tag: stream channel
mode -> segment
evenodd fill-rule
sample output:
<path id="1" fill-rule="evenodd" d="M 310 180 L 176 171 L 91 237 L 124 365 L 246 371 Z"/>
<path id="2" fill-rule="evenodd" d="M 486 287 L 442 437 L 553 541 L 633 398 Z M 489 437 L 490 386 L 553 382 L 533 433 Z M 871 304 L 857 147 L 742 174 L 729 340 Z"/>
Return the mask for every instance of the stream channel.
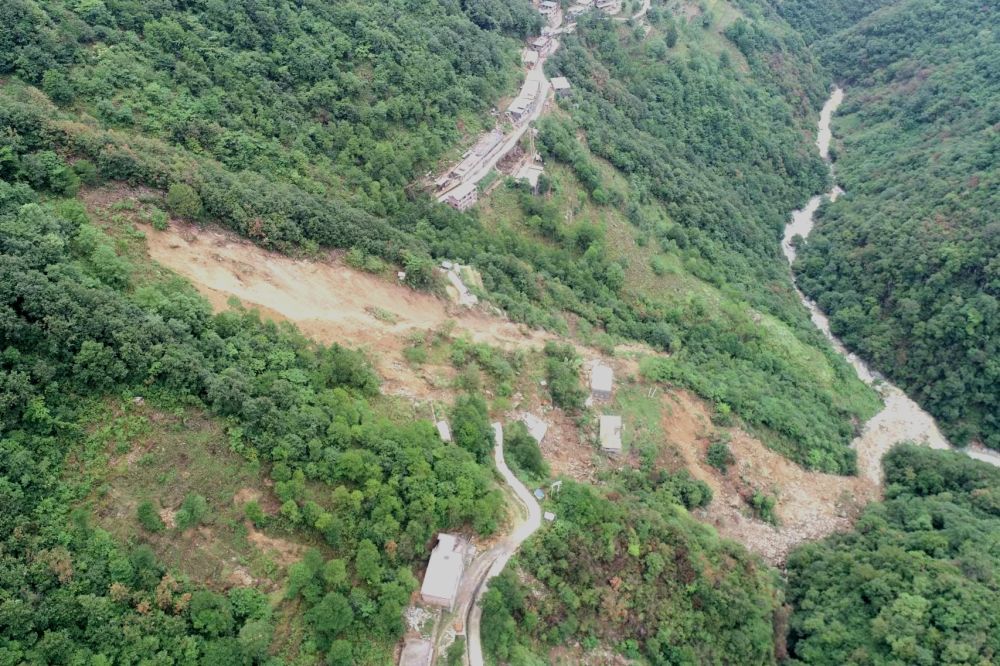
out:
<path id="1" fill-rule="evenodd" d="M 859 378 L 878 392 L 884 401 L 884 408 L 866 423 L 862 432 L 850 445 L 856 450 L 859 474 L 881 484 L 881 458 L 895 444 L 901 441 L 912 441 L 938 449 L 953 448 L 942 433 L 933 418 L 899 388 L 871 368 L 860 358 L 849 350 L 832 334 L 828 318 L 796 285 L 796 290 L 802 302 L 809 311 L 812 321 L 856 371 Z M 796 252 L 791 240 L 796 236 L 807 238 L 814 225 L 814 215 L 824 200 L 834 201 L 845 192 L 835 184 L 830 192 L 812 197 L 804 208 L 793 212 L 791 221 L 785 226 L 782 250 L 790 265 L 795 261 Z M 833 115 L 844 98 L 843 89 L 835 87 L 822 109 L 818 123 L 817 144 L 821 157 L 829 163 L 829 148 L 832 135 L 830 127 Z M 958 449 L 975 458 L 1000 467 L 1000 453 L 974 444 L 964 449 Z"/>

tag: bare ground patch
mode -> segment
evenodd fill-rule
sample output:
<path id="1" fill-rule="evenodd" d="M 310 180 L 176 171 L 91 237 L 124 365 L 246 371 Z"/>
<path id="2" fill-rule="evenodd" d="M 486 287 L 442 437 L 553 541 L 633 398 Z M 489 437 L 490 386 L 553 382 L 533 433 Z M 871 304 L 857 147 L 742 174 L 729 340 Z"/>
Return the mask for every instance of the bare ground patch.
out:
<path id="1" fill-rule="evenodd" d="M 693 512 L 695 516 L 715 526 L 722 536 L 736 540 L 771 563 L 781 565 L 794 546 L 850 528 L 863 506 L 878 497 L 878 489 L 874 483 L 862 478 L 840 476 L 805 470 L 739 429 L 728 429 L 731 436 L 730 447 L 736 462 L 723 474 L 706 463 L 705 458 L 712 427 L 709 411 L 704 403 L 685 391 L 672 391 L 663 397 L 664 407 L 663 425 L 668 442 L 673 445 L 664 450 L 661 460 L 665 466 L 676 469 L 679 464 L 710 486 L 714 496 L 711 505 Z M 777 499 L 776 511 L 780 524 L 776 527 L 751 515 L 745 501 L 754 488 L 775 495 Z"/>
<path id="2" fill-rule="evenodd" d="M 285 568 L 301 559 L 306 549 L 305 545 L 280 538 L 269 536 L 257 530 L 248 524 L 248 533 L 247 540 L 259 549 L 269 553 L 281 567 Z"/>
<path id="3" fill-rule="evenodd" d="M 555 335 L 516 324 L 487 311 L 488 306 L 473 310 L 455 306 L 446 300 L 346 266 L 333 251 L 317 260 L 298 259 L 270 252 L 219 229 L 202 229 L 174 221 L 165 232 L 143 227 L 148 253 L 153 260 L 189 279 L 217 310 L 225 310 L 234 296 L 269 319 L 293 321 L 304 334 L 322 343 L 339 343 L 362 349 L 371 357 L 384 381 L 384 392 L 414 401 L 451 401 L 454 369 L 441 365 L 412 366 L 401 354 L 411 333 L 438 329 L 453 320 L 455 333 L 501 348 L 539 351 L 546 341 L 558 339 Z M 712 427 L 705 404 L 685 392 L 661 393 L 663 437 L 670 446 L 662 447 L 660 463 L 671 469 L 685 468 L 711 486 L 716 497 L 710 506 L 695 515 L 769 560 L 780 564 L 793 546 L 848 527 L 862 504 L 878 495 L 874 484 L 859 479 L 806 472 L 741 431 L 733 430 L 731 448 L 737 462 L 724 476 L 703 461 Z M 588 435 L 560 410 L 551 410 L 545 415 L 551 426 L 541 448 L 554 473 L 590 482 L 605 462 Z M 749 487 L 775 494 L 781 526 L 776 528 L 749 515 L 744 498 Z M 106 208 L 127 197 L 153 197 L 157 193 L 118 186 L 87 192 L 82 196 L 90 208 Z M 300 556 L 302 550 L 252 531 L 248 540 L 286 560 Z M 548 405 L 547 392 L 536 386 L 516 407 L 533 412 Z M 611 358 L 617 380 L 636 375 L 636 363 L 632 358 Z M 577 345 L 579 353 L 587 359 L 608 357 L 595 349 Z M 618 350 L 631 354 L 651 353 L 648 348 L 630 344 Z M 392 312 L 392 319 L 376 316 L 382 312 Z M 226 499 L 231 503 L 235 488 Z"/>
<path id="4" fill-rule="evenodd" d="M 266 510 L 276 510 L 278 500 L 270 491 L 260 469 L 228 449 L 228 438 L 218 422 L 194 408 L 162 410 L 146 402 L 116 401 L 108 405 L 108 415 L 90 431 L 90 437 L 104 444 L 108 461 L 95 471 L 103 481 L 88 502 L 98 523 L 122 541 L 147 543 L 167 567 L 181 572 L 212 587 L 221 589 L 251 583 L 265 590 L 279 589 L 289 553 L 301 553 L 306 547 L 279 539 L 259 541 L 265 547 L 251 548 L 253 532 L 243 524 L 243 505 L 253 498 Z M 180 531 L 177 527 L 177 513 L 187 496 L 198 495 L 205 498 L 208 510 L 202 524 Z M 149 531 L 138 524 L 137 509 L 142 501 L 151 501 L 164 527 L 158 531 Z"/>

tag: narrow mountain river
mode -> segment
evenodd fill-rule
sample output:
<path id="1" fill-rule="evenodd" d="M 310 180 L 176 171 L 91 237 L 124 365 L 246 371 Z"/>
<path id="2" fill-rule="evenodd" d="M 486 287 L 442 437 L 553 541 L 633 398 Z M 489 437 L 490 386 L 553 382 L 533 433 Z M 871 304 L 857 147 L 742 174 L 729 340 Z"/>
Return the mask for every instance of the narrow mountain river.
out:
<path id="1" fill-rule="evenodd" d="M 855 369 L 860 379 L 877 390 L 883 398 L 885 408 L 866 423 L 861 435 L 851 443 L 857 452 L 859 474 L 881 484 L 881 457 L 897 442 L 907 440 L 922 443 L 936 449 L 952 448 L 932 417 L 900 389 L 867 366 L 863 360 L 846 349 L 839 339 L 832 334 L 828 319 L 813 301 L 807 298 L 796 286 L 800 299 L 809 311 L 812 321 L 830 341 L 833 346 Z M 844 192 L 836 184 L 828 194 L 813 197 L 804 208 L 793 212 L 791 221 L 785 226 L 782 250 L 791 265 L 797 255 L 791 240 L 796 236 L 807 237 L 814 226 L 814 216 L 824 199 L 834 200 Z M 821 156 L 828 161 L 831 136 L 831 119 L 844 97 L 843 90 L 836 86 L 822 109 L 818 124 L 817 145 Z M 1000 453 L 975 445 L 963 450 L 970 456 L 1000 467 Z"/>

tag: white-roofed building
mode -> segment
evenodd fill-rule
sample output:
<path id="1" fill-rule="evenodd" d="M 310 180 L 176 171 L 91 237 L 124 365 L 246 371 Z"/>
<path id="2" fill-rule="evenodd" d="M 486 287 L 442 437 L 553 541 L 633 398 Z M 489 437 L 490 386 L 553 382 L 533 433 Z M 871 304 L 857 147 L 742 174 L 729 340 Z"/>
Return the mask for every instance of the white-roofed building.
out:
<path id="1" fill-rule="evenodd" d="M 594 399 L 603 401 L 611 399 L 613 387 L 613 369 L 610 367 L 601 363 L 595 363 L 591 372 L 591 394 Z"/>
<path id="2" fill-rule="evenodd" d="M 438 542 L 431 555 L 421 588 L 421 598 L 424 603 L 452 609 L 464 568 L 465 543 L 461 538 L 455 535 L 440 533 L 438 537 Z"/>
<path id="3" fill-rule="evenodd" d="M 446 193 L 441 199 L 445 203 L 460 211 L 465 211 L 472 207 L 478 200 L 478 192 L 476 183 L 472 182 L 468 182 L 462 184 Z"/>
<path id="4" fill-rule="evenodd" d="M 440 437 L 443 442 L 452 442 L 452 436 L 448 422 L 445 420 L 440 420 L 435 424 L 437 430 Z"/>
<path id="5" fill-rule="evenodd" d="M 617 454 L 622 452 L 622 420 L 621 416 L 609 415 L 600 415 L 599 437 L 601 448 L 605 452 L 613 454 Z"/>
<path id="6" fill-rule="evenodd" d="M 564 77 L 555 77 L 550 81 L 557 97 L 567 97 L 571 92 L 571 86 L 568 80 Z"/>

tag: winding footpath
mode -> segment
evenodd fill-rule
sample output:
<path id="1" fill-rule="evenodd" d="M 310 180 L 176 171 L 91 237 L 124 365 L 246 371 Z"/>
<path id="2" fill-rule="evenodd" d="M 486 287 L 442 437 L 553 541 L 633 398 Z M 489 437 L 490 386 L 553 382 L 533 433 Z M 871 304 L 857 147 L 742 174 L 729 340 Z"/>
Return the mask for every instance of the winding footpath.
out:
<path id="1" fill-rule="evenodd" d="M 541 507 L 527 487 L 514 475 L 505 462 L 503 450 L 503 435 L 501 423 L 493 423 L 495 441 L 494 460 L 498 470 L 527 512 L 526 517 L 520 520 L 513 531 L 500 544 L 489 551 L 495 555 L 492 559 L 487 570 L 476 583 L 475 590 L 466 615 L 467 625 L 467 640 L 466 663 L 470 666 L 483 666 L 484 662 L 482 650 L 480 630 L 482 611 L 481 600 L 488 588 L 489 581 L 501 573 L 509 560 L 516 552 L 522 543 L 540 528 L 542 520 Z"/>
<path id="2" fill-rule="evenodd" d="M 867 422 L 861 434 L 850 444 L 857 452 L 859 474 L 880 485 L 882 481 L 881 457 L 899 441 L 913 441 L 938 449 L 953 449 L 931 416 L 901 390 L 872 369 L 857 355 L 849 351 L 831 331 L 828 319 L 815 302 L 808 298 L 796 285 L 796 290 L 802 302 L 809 311 L 814 325 L 821 330 L 838 353 L 845 357 L 862 381 L 879 392 L 884 402 L 884 408 Z M 804 208 L 793 212 L 792 220 L 785 226 L 782 249 L 790 265 L 794 262 L 797 254 L 792 242 L 795 236 L 808 237 L 814 225 L 814 215 L 824 200 L 834 201 L 845 192 L 835 185 L 829 193 L 813 197 Z M 829 148 L 832 135 L 830 127 L 832 118 L 844 97 L 843 90 L 836 86 L 821 111 L 816 142 L 821 157 L 829 163 Z M 1000 454 L 977 444 L 964 449 L 957 449 L 975 458 L 1000 467 Z"/>
<path id="3" fill-rule="evenodd" d="M 634 15 L 623 17 L 617 17 L 613 20 L 620 22 L 623 22 L 631 20 L 638 20 L 644 17 L 651 7 L 651 0 L 644 0 L 642 7 Z"/>

